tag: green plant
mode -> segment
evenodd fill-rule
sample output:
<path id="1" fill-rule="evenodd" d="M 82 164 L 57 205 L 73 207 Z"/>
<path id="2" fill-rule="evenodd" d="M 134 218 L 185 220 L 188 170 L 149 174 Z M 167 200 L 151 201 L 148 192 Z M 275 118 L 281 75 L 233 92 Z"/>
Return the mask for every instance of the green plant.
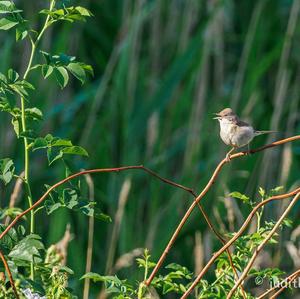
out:
<path id="1" fill-rule="evenodd" d="M 157 263 L 151 262 L 148 250 L 145 250 L 143 257 L 137 259 L 138 266 L 144 270 L 140 282 L 133 282 L 128 279 L 122 280 L 115 276 L 105 276 L 95 273 L 87 273 L 82 278 L 89 278 L 95 282 L 103 282 L 106 289 L 107 293 L 111 294 L 111 298 L 125 299 L 130 298 L 136 298 L 140 299 L 165 297 L 167 294 L 171 294 L 171 298 L 184 295 L 191 286 L 194 280 L 194 274 L 185 267 L 176 263 L 172 263 L 166 266 L 164 275 L 159 274 L 152 280 L 150 284 L 146 284 L 149 274 L 149 270 L 155 267 Z M 208 280 L 204 279 L 198 280 L 197 284 L 194 289 L 194 298 L 202 299 L 207 298 L 225 298 L 235 285 L 236 279 L 234 271 L 226 253 L 223 249 L 221 253 L 217 253 L 215 258 L 216 266 L 212 278 Z M 255 254 L 257 249 L 265 242 L 267 237 L 277 224 L 281 232 L 284 226 L 291 227 L 291 220 L 286 218 L 282 223 L 267 221 L 260 225 L 255 232 L 238 235 L 234 243 L 234 249 L 231 253 L 231 258 L 236 269 L 241 273 Z M 248 274 L 248 279 L 244 287 L 248 288 L 249 285 L 260 286 L 263 282 L 271 284 L 275 281 L 279 287 L 285 272 L 277 268 L 261 268 L 253 265 Z M 253 212 L 258 205 L 247 196 L 238 192 L 232 192 L 230 196 L 238 199 L 249 206 Z M 278 187 L 271 190 L 268 194 L 261 188 L 259 190 L 261 197 L 267 201 L 278 194 L 282 187 Z M 251 291 L 247 292 L 239 290 L 232 298 L 238 298 L 255 299 Z M 272 235 L 266 242 L 271 246 L 277 245 L 277 240 L 280 232 L 272 233 Z M 257 216 L 257 221 L 262 221 L 264 208 L 262 204 L 259 214 L 257 211 L 252 214 Z M 235 233 L 229 233 L 224 237 L 231 239 L 237 234 Z"/>
<path id="2" fill-rule="evenodd" d="M 37 150 L 46 150 L 49 168 L 55 161 L 62 160 L 66 176 L 71 173 L 68 156 L 89 156 L 84 148 L 75 145 L 69 140 L 55 137 L 48 133 L 45 137 L 39 136 L 39 126 L 43 118 L 43 112 L 37 107 L 32 106 L 31 97 L 32 92 L 39 92 L 38 88 L 30 83 L 30 73 L 39 71 L 44 79 L 54 78 L 62 89 L 69 83 L 69 74 L 71 74 L 83 84 L 88 74 L 94 74 L 91 66 L 79 61 L 75 57 L 64 54 L 49 54 L 39 48 L 40 42 L 47 30 L 58 22 L 66 21 L 71 23 L 77 21 L 84 21 L 92 15 L 88 9 L 80 6 L 68 6 L 60 1 L 50 0 L 48 9 L 44 9 L 39 12 L 45 19 L 43 26 L 38 31 L 31 27 L 30 22 L 23 17 L 22 10 L 18 9 L 12 1 L 0 1 L 0 30 L 7 31 L 15 30 L 16 41 L 22 43 L 29 41 L 31 46 L 30 53 L 24 74 L 20 75 L 13 69 L 9 69 L 6 74 L 0 73 L 0 111 L 10 114 L 16 137 L 24 143 L 23 152 L 24 162 L 23 167 L 16 167 L 12 158 L 4 158 L 0 160 L 0 179 L 5 186 L 15 179 L 21 180 L 25 186 L 28 208 L 33 208 L 33 198 L 31 184 L 31 165 L 30 158 Z M 44 208 L 48 215 L 59 208 L 65 207 L 102 220 L 109 220 L 108 216 L 104 215 L 99 209 L 95 207 L 96 203 L 86 200 L 86 195 L 82 188 L 81 179 L 74 181 L 68 187 L 60 190 L 53 190 L 45 204 L 37 209 L 30 209 L 29 229 L 28 231 L 21 225 L 11 229 L 0 241 L 0 250 L 8 260 L 8 264 L 15 279 L 19 296 L 23 296 L 21 290 L 30 289 L 53 298 L 59 298 L 64 297 L 73 298 L 72 291 L 67 288 L 67 280 L 72 271 L 63 265 L 61 259 L 55 257 L 55 248 L 46 248 L 40 236 L 35 233 L 35 214 Z M 14 218 L 23 211 L 19 208 L 12 207 L 1 209 L 1 218 L 10 217 Z M 7 298 L 13 294 L 13 288 L 6 289 L 2 284 L 1 298 Z M 5 226 L 1 225 L 1 231 L 5 231 Z M 20 174 L 23 169 L 25 174 Z M 45 185 L 46 191 L 49 186 Z"/>

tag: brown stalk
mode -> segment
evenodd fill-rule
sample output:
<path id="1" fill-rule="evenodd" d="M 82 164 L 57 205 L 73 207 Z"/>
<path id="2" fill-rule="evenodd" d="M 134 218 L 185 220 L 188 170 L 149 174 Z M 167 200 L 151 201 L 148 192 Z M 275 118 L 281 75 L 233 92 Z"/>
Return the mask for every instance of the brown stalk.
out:
<path id="1" fill-rule="evenodd" d="M 17 299 L 19 299 L 19 296 L 16 288 L 14 282 L 11 271 L 10 270 L 6 260 L 2 252 L 0 250 L 0 258 L 1 258 L 5 268 L 9 277 L 10 283 L 13 290 L 14 294 Z"/>
<path id="2" fill-rule="evenodd" d="M 188 290 L 182 295 L 181 299 L 187 298 L 187 297 L 193 290 L 202 278 L 209 268 L 219 256 L 237 240 L 241 235 L 247 227 L 251 220 L 256 214 L 257 211 L 263 206 L 268 203 L 272 201 L 284 199 L 295 195 L 299 193 L 300 191 L 300 187 L 298 187 L 298 188 L 288 193 L 283 194 L 279 195 L 273 196 L 261 202 L 254 207 L 243 224 L 239 230 L 220 250 L 216 252 L 208 262 L 201 272 L 194 281 Z"/>
<path id="3" fill-rule="evenodd" d="M 283 292 L 286 288 L 282 287 L 277 291 L 277 292 L 270 297 L 270 299 L 274 299 L 277 298 L 278 295 Z M 300 274 L 300 270 L 298 270 L 296 275 L 293 276 L 289 282 L 291 282 L 297 278 L 297 276 L 298 278 Z"/>
<path id="4" fill-rule="evenodd" d="M 160 268 L 169 251 L 173 245 L 179 233 L 190 215 L 197 204 L 204 196 L 209 190 L 216 180 L 222 168 L 228 162 L 225 157 L 218 165 L 215 170 L 212 176 L 207 184 L 201 192 L 196 198 L 183 217 L 174 232 L 170 240 L 161 256 L 149 277 L 145 283 L 148 287 Z M 296 140 L 300 140 L 300 135 L 295 136 L 280 140 L 264 146 L 260 147 L 256 149 L 250 150 L 250 154 L 256 153 L 264 150 L 270 148 L 284 144 L 288 142 L 291 142 Z M 234 159 L 245 156 L 249 154 L 249 152 L 240 152 L 230 156 L 231 160 Z"/>
<path id="5" fill-rule="evenodd" d="M 85 273 L 91 272 L 92 261 L 93 251 L 94 230 L 94 217 L 89 217 L 88 230 L 88 242 L 86 258 L 86 264 Z M 89 199 L 91 202 L 94 201 L 94 183 L 91 176 L 89 174 L 85 175 L 86 182 L 88 186 L 89 194 Z M 84 282 L 83 299 L 88 299 L 89 295 L 90 281 L 90 279 L 86 278 Z"/>
<path id="6" fill-rule="evenodd" d="M 167 184 L 171 185 L 184 190 L 190 193 L 195 197 L 196 195 L 192 189 L 176 183 L 160 176 L 151 170 L 141 165 L 137 166 L 129 166 L 114 168 L 100 169 L 84 170 L 80 172 L 74 174 L 66 178 L 51 186 L 44 194 L 41 198 L 30 207 L 26 210 L 19 214 L 6 228 L 0 235 L 1 240 L 9 230 L 15 225 L 17 221 L 40 204 L 42 203 L 52 190 L 53 190 L 66 182 L 82 175 L 86 176 L 92 173 L 109 172 L 117 172 L 134 169 L 140 169 L 146 172 L 156 178 Z M 213 227 L 204 211 L 201 206 L 200 209 L 204 216 L 210 227 Z M 11 280 L 13 287 L 14 285 L 13 280 L 11 276 Z M 6 263 L 4 256 L 1 257 Z M 215 233 L 216 231 L 214 228 L 213 230 Z"/>
<path id="7" fill-rule="evenodd" d="M 239 286 L 244 280 L 248 274 L 248 273 L 253 265 L 258 255 L 274 234 L 279 227 L 286 216 L 290 211 L 299 198 L 300 196 L 300 190 L 299 193 L 296 195 L 277 221 L 272 229 L 264 239 L 260 245 L 256 248 L 252 256 L 240 277 L 228 294 L 227 299 L 233 298 L 232 297 Z"/>
<path id="8" fill-rule="evenodd" d="M 284 288 L 281 288 L 282 283 L 287 283 L 291 282 L 296 279 L 296 278 L 300 276 L 300 269 L 291 274 L 282 281 L 281 282 L 277 284 L 273 287 L 266 291 L 258 297 L 256 298 L 258 299 L 262 299 L 269 294 L 278 288 L 280 288 L 272 297 L 272 298 L 276 298 L 273 296 L 277 296 L 279 293 L 277 292 L 284 290 Z"/>
<path id="9" fill-rule="evenodd" d="M 21 192 L 21 189 L 23 181 L 24 175 L 24 170 L 17 179 L 12 193 L 11 194 L 9 204 L 9 208 L 13 208 L 14 207 L 17 200 Z M 4 223 L 6 224 L 4 225 L 8 225 L 10 218 L 11 217 L 7 216 Z"/>

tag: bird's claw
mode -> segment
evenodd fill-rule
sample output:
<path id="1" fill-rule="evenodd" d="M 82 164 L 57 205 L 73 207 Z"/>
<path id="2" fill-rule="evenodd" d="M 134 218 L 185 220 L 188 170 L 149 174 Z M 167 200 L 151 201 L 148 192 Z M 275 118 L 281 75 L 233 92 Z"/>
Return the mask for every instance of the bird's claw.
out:
<path id="1" fill-rule="evenodd" d="M 228 152 L 226 155 L 226 162 L 230 162 L 231 160 L 230 154 Z"/>

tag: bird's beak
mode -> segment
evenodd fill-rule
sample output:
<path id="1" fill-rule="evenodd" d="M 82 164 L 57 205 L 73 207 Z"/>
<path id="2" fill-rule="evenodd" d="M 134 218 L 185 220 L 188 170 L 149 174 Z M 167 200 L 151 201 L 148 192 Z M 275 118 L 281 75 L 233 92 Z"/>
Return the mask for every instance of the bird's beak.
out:
<path id="1" fill-rule="evenodd" d="M 213 114 L 217 116 L 216 117 L 212 118 L 217 120 L 221 119 L 221 117 L 219 113 L 215 113 Z"/>

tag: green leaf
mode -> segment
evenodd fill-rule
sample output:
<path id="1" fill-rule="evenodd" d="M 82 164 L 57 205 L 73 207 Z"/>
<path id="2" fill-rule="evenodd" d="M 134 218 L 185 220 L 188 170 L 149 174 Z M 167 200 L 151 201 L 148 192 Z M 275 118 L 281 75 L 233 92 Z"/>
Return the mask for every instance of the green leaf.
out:
<path id="1" fill-rule="evenodd" d="M 0 241 L 0 246 L 1 250 L 6 251 L 11 251 L 11 250 L 24 235 L 25 234 L 25 230 L 23 226 L 21 225 L 16 228 L 12 227 L 7 233 Z M 1 233 L 5 230 L 7 226 L 0 224 L 0 231 Z"/>
<path id="2" fill-rule="evenodd" d="M 46 140 L 44 139 L 46 138 L 39 137 L 35 139 L 32 145 L 33 151 L 44 148 L 46 148 L 48 144 Z"/>
<path id="3" fill-rule="evenodd" d="M 15 132 L 18 138 L 19 138 L 20 134 L 20 127 L 21 129 L 20 119 L 16 117 L 13 117 L 11 121 L 12 124 Z"/>
<path id="4" fill-rule="evenodd" d="M 2 180 L 6 186 L 12 179 L 14 174 L 15 168 L 13 161 L 9 158 L 5 158 L 0 160 L 0 180 Z"/>
<path id="5" fill-rule="evenodd" d="M 273 195 L 277 194 L 284 189 L 284 186 L 280 186 L 276 187 L 270 190 L 271 195 Z"/>
<path id="6" fill-rule="evenodd" d="M 49 165 L 50 165 L 55 161 L 63 157 L 63 152 L 58 148 L 52 147 L 54 148 L 51 147 L 47 148 L 47 156 Z"/>
<path id="7" fill-rule="evenodd" d="M 101 212 L 101 210 L 92 206 L 89 204 L 86 205 L 81 207 L 80 206 L 80 211 L 84 214 L 88 216 L 93 217 L 102 221 L 108 222 L 112 222 L 111 217 Z"/>
<path id="8" fill-rule="evenodd" d="M 77 12 L 78 11 L 80 14 L 80 15 L 89 17 L 93 15 L 92 14 L 89 10 L 85 8 L 80 6 L 76 6 L 75 8 Z"/>
<path id="9" fill-rule="evenodd" d="M 40 256 L 39 250 L 43 250 L 44 249 L 44 245 L 43 244 L 40 240 L 41 239 L 38 235 L 32 234 L 30 234 L 23 239 L 16 245 L 14 247 L 8 256 L 13 259 L 26 261 L 31 262 L 35 259 L 35 262 L 39 262 L 42 260 L 38 257 Z"/>
<path id="10" fill-rule="evenodd" d="M 78 63 L 69 63 L 67 67 L 67 68 L 77 79 L 81 81 L 82 85 L 83 84 L 86 78 L 86 74 L 83 68 L 80 63 L 76 62 Z"/>
<path id="11" fill-rule="evenodd" d="M 248 203 L 249 201 L 249 197 L 245 195 L 240 193 L 240 192 L 235 191 L 235 192 L 230 193 L 229 196 L 234 198 L 241 199 L 243 202 Z"/>
<path id="12" fill-rule="evenodd" d="M 12 81 L 12 83 L 17 81 L 19 77 L 19 75 L 15 70 L 11 69 L 9 69 L 8 72 L 7 78 L 8 78 L 11 83 Z"/>
<path id="13" fill-rule="evenodd" d="M 51 199 L 47 199 L 44 204 L 47 214 L 49 215 L 56 210 L 61 207 L 62 207 L 62 204 L 59 202 L 55 202 Z"/>
<path id="14" fill-rule="evenodd" d="M 6 18 L 1 18 L 0 21 L 0 30 L 8 30 L 12 28 L 18 24 L 18 22 L 12 18 L 10 17 L 4 17 Z"/>
<path id="15" fill-rule="evenodd" d="M 80 280 L 85 279 L 90 279 L 94 282 L 105 281 L 106 278 L 107 280 L 107 276 L 103 276 L 97 273 L 91 272 L 89 272 L 85 274 L 80 278 Z"/>
<path id="16" fill-rule="evenodd" d="M 55 72 L 56 79 L 61 88 L 63 88 L 67 85 L 69 78 L 69 76 L 65 68 L 61 66 L 54 68 L 54 74 Z"/>
<path id="17" fill-rule="evenodd" d="M 43 65 L 42 66 L 42 74 L 45 79 L 52 74 L 54 68 L 51 65 L 45 64 Z"/>
<path id="18" fill-rule="evenodd" d="M 33 108 L 27 108 L 25 109 L 26 117 L 28 117 L 34 120 L 42 120 L 43 116 L 42 111 L 39 109 L 35 107 Z"/>
<path id="19" fill-rule="evenodd" d="M 0 1 L 0 14 L 14 13 L 18 13 L 23 11 L 22 10 L 16 9 L 14 3 L 11 1 Z"/>
<path id="20" fill-rule="evenodd" d="M 72 208 L 78 205 L 79 193 L 74 189 L 67 188 L 63 190 L 63 202 L 66 207 L 70 209 L 74 209 Z"/>
<path id="21" fill-rule="evenodd" d="M 51 141 L 50 145 L 51 147 L 58 146 L 71 146 L 73 145 L 71 141 L 66 139 L 62 139 L 57 137 L 54 137 Z"/>
<path id="22" fill-rule="evenodd" d="M 259 187 L 259 195 L 260 193 L 261 197 L 264 197 L 266 192 L 265 191 L 262 187 Z"/>
<path id="23" fill-rule="evenodd" d="M 66 147 L 61 150 L 63 154 L 70 154 L 77 155 L 88 156 L 88 155 L 87 151 L 83 148 L 79 146 L 69 146 L 71 147 Z"/>

